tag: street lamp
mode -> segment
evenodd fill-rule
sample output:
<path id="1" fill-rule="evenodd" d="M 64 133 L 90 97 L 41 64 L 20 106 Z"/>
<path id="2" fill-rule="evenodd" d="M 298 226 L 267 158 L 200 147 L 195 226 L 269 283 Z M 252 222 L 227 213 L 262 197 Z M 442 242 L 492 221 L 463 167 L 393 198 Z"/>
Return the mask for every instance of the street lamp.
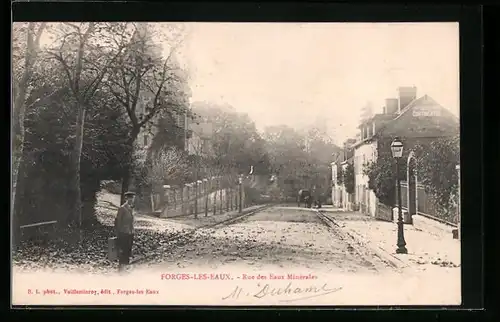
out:
<path id="1" fill-rule="evenodd" d="M 397 224 L 398 228 L 398 235 L 397 244 L 398 248 L 396 250 L 396 254 L 407 254 L 408 252 L 406 248 L 406 243 L 404 237 L 402 207 L 401 184 L 399 174 L 399 161 L 402 157 L 403 151 L 403 143 L 398 139 L 400 138 L 395 138 L 391 145 L 391 149 L 392 155 L 396 160 L 396 178 L 397 184 L 398 206 L 398 220 Z"/>

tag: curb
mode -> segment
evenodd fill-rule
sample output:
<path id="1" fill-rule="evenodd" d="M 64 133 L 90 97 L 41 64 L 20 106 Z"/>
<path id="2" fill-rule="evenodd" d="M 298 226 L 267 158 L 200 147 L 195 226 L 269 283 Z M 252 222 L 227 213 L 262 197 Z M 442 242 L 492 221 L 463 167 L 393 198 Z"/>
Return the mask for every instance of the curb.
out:
<path id="1" fill-rule="evenodd" d="M 391 266 L 399 270 L 409 267 L 408 263 L 402 260 L 378 246 L 374 246 L 368 241 L 355 231 L 351 229 L 341 226 L 337 221 L 336 223 L 337 227 L 344 233 L 354 240 L 358 245 L 368 250 L 384 262 L 388 263 Z M 324 215 L 328 216 L 331 220 L 335 219 L 324 213 Z"/>
<path id="2" fill-rule="evenodd" d="M 346 229 L 345 227 L 341 227 L 344 231 L 354 239 L 361 245 L 368 248 L 383 260 L 388 262 L 398 269 L 401 269 L 409 267 L 409 264 L 378 246 L 372 246 L 372 243 L 366 241 L 366 239 L 352 229 Z"/>

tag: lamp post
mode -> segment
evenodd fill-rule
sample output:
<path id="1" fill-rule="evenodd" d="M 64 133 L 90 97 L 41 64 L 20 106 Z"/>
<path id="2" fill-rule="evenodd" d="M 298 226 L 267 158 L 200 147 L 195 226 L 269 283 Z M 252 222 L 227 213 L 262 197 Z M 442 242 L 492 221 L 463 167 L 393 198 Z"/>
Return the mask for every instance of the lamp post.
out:
<path id="1" fill-rule="evenodd" d="M 397 194 L 398 198 L 398 220 L 397 224 L 398 230 L 397 246 L 396 253 L 399 254 L 407 254 L 408 252 L 406 248 L 406 243 L 404 237 L 404 231 L 402 211 L 402 207 L 401 184 L 399 174 L 399 161 L 402 157 L 403 151 L 403 143 L 398 139 L 400 138 L 395 138 L 391 144 L 391 148 L 392 156 L 395 158 L 396 162 Z"/>

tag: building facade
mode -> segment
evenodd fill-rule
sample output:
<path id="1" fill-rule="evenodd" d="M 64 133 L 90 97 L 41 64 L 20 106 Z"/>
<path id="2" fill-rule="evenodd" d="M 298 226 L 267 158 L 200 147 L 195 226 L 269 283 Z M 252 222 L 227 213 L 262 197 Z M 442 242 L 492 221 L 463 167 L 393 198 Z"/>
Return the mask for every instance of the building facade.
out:
<path id="1" fill-rule="evenodd" d="M 154 116 L 149 123 L 142 127 L 138 136 L 136 143 L 139 149 L 149 149 L 152 147 L 153 141 L 160 131 L 166 131 L 169 138 L 168 143 L 183 150 L 187 150 L 187 144 L 191 134 L 189 130 L 189 124 L 187 116 L 187 113 L 183 112 L 177 113 L 172 111 L 172 115 L 161 115 L 159 114 Z M 146 107 L 151 99 L 153 99 L 152 94 L 147 92 L 143 92 L 137 104 L 136 111 L 136 115 L 144 115 L 146 112 Z M 173 137 L 182 137 L 182 139 L 177 140 Z"/>
<path id="2" fill-rule="evenodd" d="M 331 192 L 332 203 L 334 207 L 341 208 L 345 210 L 352 210 L 352 205 L 354 198 L 354 194 L 348 194 L 343 179 L 343 175 L 346 171 L 348 164 L 353 164 L 354 149 L 353 151 L 352 146 L 355 142 L 355 139 L 347 139 L 344 143 L 341 151 L 336 155 L 334 160 L 331 164 L 332 178 L 332 194 Z"/>
<path id="3" fill-rule="evenodd" d="M 213 133 L 213 125 L 206 120 L 202 119 L 197 122 L 189 122 L 187 126 L 189 134 L 186 140 L 186 150 L 190 155 L 207 156 L 213 156 L 213 149 L 211 140 Z"/>
<path id="4" fill-rule="evenodd" d="M 355 178 L 355 203 L 359 206 L 359 210 L 364 213 L 375 215 L 375 212 L 377 200 L 373 191 L 368 188 L 368 176 L 364 174 L 365 165 L 371 162 L 376 162 L 377 154 L 377 141 L 370 141 L 357 145 L 354 151 L 354 161 L 353 159 Z"/>
<path id="5" fill-rule="evenodd" d="M 415 87 L 399 87 L 399 97 L 386 99 L 382 114 L 377 114 L 359 125 L 358 139 L 354 146 L 355 192 L 355 202 L 361 212 L 376 217 L 379 202 L 373 191 L 368 186 L 369 177 L 363 173 L 367 164 L 371 162 L 377 162 L 379 152 L 390 153 L 390 143 L 394 137 L 399 137 L 404 142 L 406 152 L 410 150 L 417 144 L 424 145 L 429 144 L 439 138 L 456 135 L 460 132 L 458 118 L 440 105 L 427 94 L 417 99 L 417 92 Z"/>

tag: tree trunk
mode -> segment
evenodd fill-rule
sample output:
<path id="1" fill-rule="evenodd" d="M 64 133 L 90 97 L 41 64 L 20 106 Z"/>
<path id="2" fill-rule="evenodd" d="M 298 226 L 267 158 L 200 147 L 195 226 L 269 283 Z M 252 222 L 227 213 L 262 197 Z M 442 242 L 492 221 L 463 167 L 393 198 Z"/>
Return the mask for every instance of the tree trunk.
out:
<path id="1" fill-rule="evenodd" d="M 125 194 L 129 189 L 131 180 L 131 176 L 134 148 L 135 150 L 134 144 L 140 132 L 140 128 L 136 127 L 134 127 L 131 133 L 131 135 L 129 139 L 127 144 L 131 147 L 132 151 L 124 167 L 124 170 L 122 178 L 122 183 L 120 201 L 120 205 L 124 203 L 125 201 Z"/>
<path id="2" fill-rule="evenodd" d="M 95 27 L 95 23 L 90 23 L 88 28 L 85 33 L 80 39 L 76 60 L 76 64 L 72 83 L 70 77 L 67 78 L 72 84 L 72 89 L 76 102 L 76 106 L 77 115 L 75 131 L 75 141 L 71 156 L 71 169 L 72 173 L 71 180 L 71 193 L 73 209 L 72 210 L 73 216 L 71 222 L 74 226 L 75 223 L 80 229 L 80 242 L 82 238 L 82 226 L 83 222 L 82 211 L 82 201 L 80 181 L 81 156 L 83 143 L 83 139 L 85 120 L 85 105 L 86 99 L 80 89 L 81 74 L 83 69 L 83 57 L 86 44 Z"/>
<path id="3" fill-rule="evenodd" d="M 73 217 L 71 221 L 72 224 L 77 224 L 77 226 L 81 228 L 83 223 L 82 212 L 82 203 L 80 181 L 81 155 L 83 144 L 83 135 L 85 115 L 85 106 L 81 102 L 77 102 L 77 119 L 75 132 L 75 144 L 72 151 L 71 157 L 72 171 L 73 173 L 72 178 L 72 182 L 71 186 L 73 202 Z"/>
<path id="4" fill-rule="evenodd" d="M 35 22 L 29 22 L 27 32 L 27 45 L 25 57 L 23 74 L 15 92 L 13 112 L 13 156 L 12 179 L 12 190 L 11 209 L 13 229 L 13 245 L 16 246 L 19 240 L 19 224 L 21 212 L 19 208 L 22 199 L 20 193 L 24 193 L 24 174 L 25 162 L 23 158 L 24 148 L 24 136 L 25 132 L 24 125 L 25 110 L 26 106 L 25 104 L 28 85 L 33 73 L 33 67 L 38 53 L 40 38 L 44 30 L 46 24 L 42 23 L 35 34 Z"/>
<path id="5" fill-rule="evenodd" d="M 20 226 L 23 213 L 23 208 L 22 201 L 23 199 L 26 180 L 25 176 L 26 174 L 26 159 L 22 156 L 18 166 L 16 177 L 16 183 L 12 204 L 13 206 L 11 214 L 12 214 L 12 243 L 14 250 L 16 249 L 19 244 L 20 240 Z"/>
<path id="6" fill-rule="evenodd" d="M 120 200 L 120 205 L 124 204 L 125 200 L 125 194 L 129 189 L 131 176 L 130 174 L 131 168 L 128 163 L 125 167 L 122 179 L 121 193 Z"/>

